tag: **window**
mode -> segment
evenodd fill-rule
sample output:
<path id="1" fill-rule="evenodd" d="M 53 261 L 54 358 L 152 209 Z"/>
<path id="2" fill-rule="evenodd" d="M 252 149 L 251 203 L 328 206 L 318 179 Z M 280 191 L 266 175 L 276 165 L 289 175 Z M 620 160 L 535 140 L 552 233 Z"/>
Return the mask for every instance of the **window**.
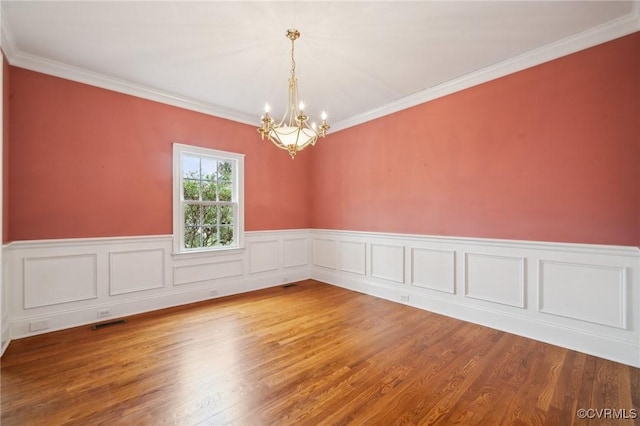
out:
<path id="1" fill-rule="evenodd" d="M 173 144 L 174 175 L 174 252 L 179 253 L 210 250 L 222 250 L 242 247 L 243 221 L 243 173 L 244 155 L 240 154 L 178 144 Z"/>

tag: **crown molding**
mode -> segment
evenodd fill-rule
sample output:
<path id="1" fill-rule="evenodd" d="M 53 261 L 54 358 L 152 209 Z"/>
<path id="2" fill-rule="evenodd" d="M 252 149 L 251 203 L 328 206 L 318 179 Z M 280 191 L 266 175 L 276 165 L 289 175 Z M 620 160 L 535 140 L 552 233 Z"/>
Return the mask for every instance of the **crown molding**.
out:
<path id="1" fill-rule="evenodd" d="M 29 54 L 19 53 L 11 57 L 7 55 L 11 65 L 30 70 L 82 83 L 101 88 L 137 97 L 170 105 L 246 124 L 256 125 L 256 118 L 239 112 L 227 109 L 158 89 L 101 74 Z"/>
<path id="2" fill-rule="evenodd" d="M 16 53 L 15 48 L 15 43 L 12 35 L 9 29 L 4 13 L 2 13 L 2 8 L 0 3 L 0 47 L 8 61 L 11 63 L 10 58 L 15 57 Z"/>
<path id="3" fill-rule="evenodd" d="M 256 118 L 250 115 L 202 102 L 198 100 L 182 96 L 166 91 L 116 78 L 34 55 L 21 52 L 16 46 L 9 26 L 3 14 L 1 18 L 1 26 L 2 48 L 9 63 L 14 66 L 113 91 L 194 111 L 246 124 L 256 125 Z"/>
<path id="4" fill-rule="evenodd" d="M 466 89 L 564 56 L 613 40 L 640 30 L 640 0 L 635 0 L 632 5 L 632 9 L 629 14 L 578 34 L 530 51 L 471 73 L 399 99 L 390 103 L 342 121 L 332 124 L 332 133 L 369 121 Z"/>
<path id="5" fill-rule="evenodd" d="M 362 113 L 332 125 L 332 132 L 336 132 L 469 88 L 594 46 L 632 33 L 640 30 L 640 0 L 634 0 L 629 14 L 578 34 L 558 41 L 441 84 L 404 97 L 375 109 Z M 254 116 L 207 103 L 151 87 L 131 82 L 22 52 L 17 48 L 4 14 L 0 14 L 0 47 L 11 65 L 46 74 L 186 109 L 249 125 L 255 125 L 257 120 Z"/>

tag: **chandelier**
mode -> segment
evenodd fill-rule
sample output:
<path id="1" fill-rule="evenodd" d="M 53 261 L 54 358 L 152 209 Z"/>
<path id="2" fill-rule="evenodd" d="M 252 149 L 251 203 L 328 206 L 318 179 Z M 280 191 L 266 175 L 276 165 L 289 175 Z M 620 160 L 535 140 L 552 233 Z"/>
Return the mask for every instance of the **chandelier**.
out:
<path id="1" fill-rule="evenodd" d="M 291 57 L 292 65 L 288 88 L 288 96 L 289 100 L 287 109 L 281 121 L 276 124 L 269 114 L 270 110 L 269 104 L 265 104 L 265 114 L 261 118 L 261 127 L 257 129 L 263 141 L 267 137 L 277 148 L 286 149 L 293 160 L 295 154 L 310 145 L 315 145 L 319 136 L 324 137 L 330 126 L 326 123 L 327 114 L 323 111 L 321 117 L 322 121 L 319 127 L 314 121 L 309 125 L 308 118 L 304 113 L 304 103 L 298 101 L 298 87 L 295 72 L 294 43 L 300 36 L 300 32 L 295 29 L 288 29 L 285 36 L 291 41 Z"/>

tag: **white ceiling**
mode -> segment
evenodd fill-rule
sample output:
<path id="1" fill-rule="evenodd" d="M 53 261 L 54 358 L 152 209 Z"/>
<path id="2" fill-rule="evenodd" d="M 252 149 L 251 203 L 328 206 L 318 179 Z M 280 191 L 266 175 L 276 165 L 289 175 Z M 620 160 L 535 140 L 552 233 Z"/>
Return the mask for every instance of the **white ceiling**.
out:
<path id="1" fill-rule="evenodd" d="M 91 1 L 2 1 L 2 46 L 10 64 L 257 125 L 264 103 L 269 102 L 277 119 L 284 110 L 290 66 L 290 42 L 284 35 L 287 28 L 297 28 L 303 36 L 296 42 L 296 68 L 300 95 L 313 119 L 325 108 L 334 131 L 639 30 L 638 2 L 596 1 L 452 1 L 336 2 L 302 1 L 291 2 Z"/>

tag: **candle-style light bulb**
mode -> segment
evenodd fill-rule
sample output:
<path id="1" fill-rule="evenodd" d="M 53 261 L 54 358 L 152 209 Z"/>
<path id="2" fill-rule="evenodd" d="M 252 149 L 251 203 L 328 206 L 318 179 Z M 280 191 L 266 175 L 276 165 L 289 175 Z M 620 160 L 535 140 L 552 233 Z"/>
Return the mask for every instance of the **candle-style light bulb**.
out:
<path id="1" fill-rule="evenodd" d="M 265 112 L 266 113 L 268 114 L 270 112 L 271 108 L 269 104 L 267 103 L 266 103 L 264 108 Z"/>
<path id="2" fill-rule="evenodd" d="M 324 111 L 323 110 L 321 116 L 322 120 L 326 120 L 327 117 L 327 113 Z"/>
<path id="3" fill-rule="evenodd" d="M 299 106 L 299 110 L 302 111 L 303 111 L 305 106 L 303 102 L 301 101 L 300 100 Z"/>

